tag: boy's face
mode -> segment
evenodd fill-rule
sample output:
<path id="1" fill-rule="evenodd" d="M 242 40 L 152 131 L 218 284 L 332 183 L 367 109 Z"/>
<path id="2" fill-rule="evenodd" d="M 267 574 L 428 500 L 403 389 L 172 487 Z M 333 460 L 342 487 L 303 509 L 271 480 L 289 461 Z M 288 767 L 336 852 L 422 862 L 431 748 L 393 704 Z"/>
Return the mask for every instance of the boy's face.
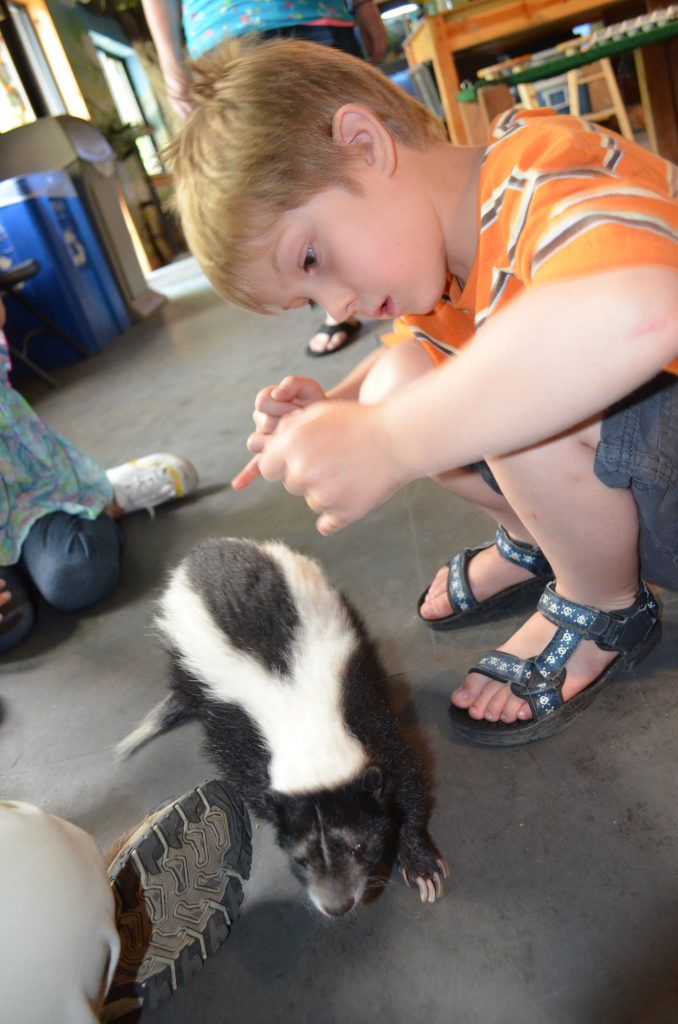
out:
<path id="1" fill-rule="evenodd" d="M 387 182 L 369 171 L 360 178 L 365 194 L 359 197 L 337 186 L 317 194 L 304 205 L 282 215 L 275 225 L 269 250 L 248 266 L 248 275 L 262 303 L 284 309 L 302 306 L 313 300 L 340 322 L 353 315 L 386 320 L 405 313 L 428 313 L 443 295 L 447 271 L 444 241 L 437 213 L 422 195 L 404 195 L 391 179 Z"/>

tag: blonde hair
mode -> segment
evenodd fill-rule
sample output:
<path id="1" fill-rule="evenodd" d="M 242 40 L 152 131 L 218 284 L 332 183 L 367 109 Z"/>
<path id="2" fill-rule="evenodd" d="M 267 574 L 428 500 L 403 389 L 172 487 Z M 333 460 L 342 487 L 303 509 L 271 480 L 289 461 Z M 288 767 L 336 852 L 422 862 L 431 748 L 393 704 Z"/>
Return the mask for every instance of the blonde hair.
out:
<path id="1" fill-rule="evenodd" d="M 226 42 L 191 66 L 197 105 L 167 151 L 175 182 L 175 203 L 188 244 L 217 291 L 235 303 L 259 311 L 266 311 L 248 283 L 247 263 L 265 251 L 270 229 L 284 212 L 300 207 L 320 191 L 335 186 L 359 192 L 350 175 L 356 149 L 333 141 L 332 121 L 337 109 L 350 102 L 368 107 L 399 141 L 420 150 L 446 137 L 442 125 L 429 111 L 366 62 L 318 44 L 286 39 L 259 43 Z"/>

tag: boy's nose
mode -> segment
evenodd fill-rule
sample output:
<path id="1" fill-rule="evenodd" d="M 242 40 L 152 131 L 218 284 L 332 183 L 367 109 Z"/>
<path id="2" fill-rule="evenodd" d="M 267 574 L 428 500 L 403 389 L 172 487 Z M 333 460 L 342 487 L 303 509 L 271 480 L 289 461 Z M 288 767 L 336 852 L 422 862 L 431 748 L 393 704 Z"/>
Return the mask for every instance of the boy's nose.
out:
<path id="1" fill-rule="evenodd" d="M 341 322 L 351 318 L 355 314 L 356 304 L 356 299 L 354 294 L 340 293 L 328 294 L 321 303 L 329 315 L 334 318 L 337 322 Z"/>

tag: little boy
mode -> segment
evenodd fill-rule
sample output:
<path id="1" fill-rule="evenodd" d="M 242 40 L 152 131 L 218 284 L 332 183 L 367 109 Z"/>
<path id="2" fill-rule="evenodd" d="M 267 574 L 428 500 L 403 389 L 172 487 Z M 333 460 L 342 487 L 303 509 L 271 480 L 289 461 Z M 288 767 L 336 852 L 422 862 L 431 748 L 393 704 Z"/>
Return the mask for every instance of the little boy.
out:
<path id="1" fill-rule="evenodd" d="M 451 698 L 455 731 L 481 744 L 512 745 L 555 734 L 572 721 L 610 680 L 642 658 L 661 638 L 658 608 L 641 575 L 663 586 L 678 587 L 678 310 L 678 169 L 611 133 L 573 118 L 538 111 L 510 112 L 497 119 L 487 148 L 450 146 L 429 113 L 372 69 L 342 55 L 290 43 L 260 47 L 232 58 L 223 50 L 195 67 L 201 102 L 173 146 L 178 205 L 190 247 L 222 294 L 252 309 L 269 312 L 317 301 L 339 320 L 356 313 L 383 319 L 422 314 L 413 338 L 398 345 L 332 397 L 359 396 L 361 401 L 327 401 L 315 382 L 293 377 L 257 396 L 256 432 L 247 444 L 257 457 L 235 481 L 243 487 L 258 473 L 305 497 L 325 535 L 359 518 L 413 479 L 429 474 L 487 510 L 502 524 L 494 543 L 455 557 L 420 602 L 421 618 L 447 629 L 507 604 L 527 586 L 547 584 L 534 616 L 498 650 L 484 657 Z M 432 372 L 431 352 L 458 353 Z M 462 467 L 482 458 L 491 470 L 475 475 Z"/>

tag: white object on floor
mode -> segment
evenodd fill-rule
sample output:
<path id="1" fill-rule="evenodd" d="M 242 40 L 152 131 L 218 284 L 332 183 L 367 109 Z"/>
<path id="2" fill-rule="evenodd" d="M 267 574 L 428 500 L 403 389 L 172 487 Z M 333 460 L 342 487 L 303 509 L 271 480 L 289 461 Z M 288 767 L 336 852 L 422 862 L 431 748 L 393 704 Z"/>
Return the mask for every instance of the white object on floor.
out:
<path id="1" fill-rule="evenodd" d="M 144 509 L 150 512 L 157 506 L 165 502 L 183 497 L 192 492 L 198 484 L 198 473 L 192 463 L 180 456 L 169 453 L 157 453 L 131 460 L 117 467 L 107 470 L 107 475 L 113 487 L 115 499 L 125 514 Z"/>

